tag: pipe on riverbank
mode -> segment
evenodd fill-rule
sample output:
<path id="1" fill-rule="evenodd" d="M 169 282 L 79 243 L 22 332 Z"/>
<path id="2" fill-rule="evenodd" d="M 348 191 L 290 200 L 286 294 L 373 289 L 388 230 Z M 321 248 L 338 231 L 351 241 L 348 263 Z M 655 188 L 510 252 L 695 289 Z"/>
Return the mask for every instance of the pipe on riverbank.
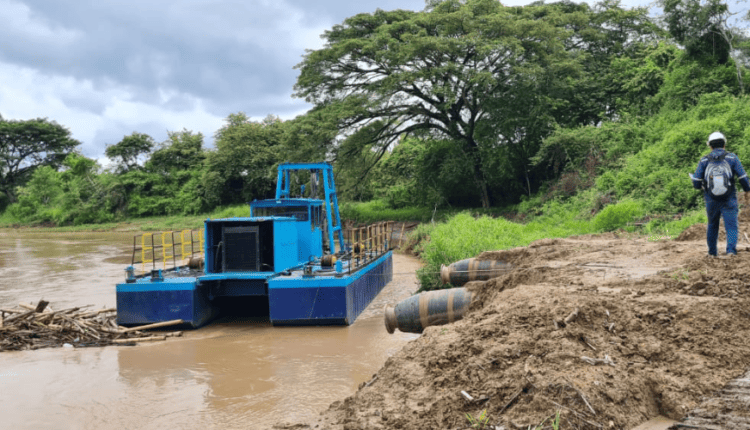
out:
<path id="1" fill-rule="evenodd" d="M 455 286 L 461 286 L 471 281 L 480 280 L 486 280 L 500 276 L 512 267 L 508 264 L 500 261 L 490 260 L 478 260 L 474 258 L 469 258 L 452 263 L 449 266 L 441 265 L 440 276 L 443 284 L 449 283 Z"/>
<path id="2" fill-rule="evenodd" d="M 455 288 L 443 290 L 431 291 L 418 294 L 402 301 L 395 306 L 386 305 L 384 312 L 386 330 L 392 334 L 397 328 L 403 332 L 420 333 L 428 326 L 445 324 L 460 320 L 468 309 L 473 294 L 464 288 Z"/>

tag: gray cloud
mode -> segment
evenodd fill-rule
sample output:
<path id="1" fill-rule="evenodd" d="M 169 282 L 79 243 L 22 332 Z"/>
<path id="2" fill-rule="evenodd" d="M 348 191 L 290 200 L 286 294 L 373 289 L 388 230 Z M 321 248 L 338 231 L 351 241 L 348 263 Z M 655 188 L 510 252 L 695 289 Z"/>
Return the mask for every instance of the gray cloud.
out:
<path id="1" fill-rule="evenodd" d="M 133 131 L 149 133 L 157 140 L 166 140 L 166 130 L 188 129 L 203 132 L 209 145 L 214 131 L 221 126 L 221 119 L 234 112 L 243 111 L 257 120 L 269 114 L 290 118 L 305 111 L 310 106 L 291 96 L 298 72 L 293 67 L 301 61 L 306 49 L 322 47 L 320 35 L 327 29 L 358 13 L 401 8 L 420 10 L 424 7 L 424 0 L 367 0 L 356 2 L 340 0 L 307 1 L 299 0 L 209 0 L 199 1 L 161 0 L 157 2 L 141 0 L 102 2 L 71 0 L 0 0 L 0 104 L 0 114 L 7 118 L 20 119 L 48 117 L 70 128 L 75 138 L 82 140 L 85 155 L 97 157 L 103 153 L 105 144 L 112 144 Z"/>
<path id="2" fill-rule="evenodd" d="M 109 80 L 132 87 L 136 99 L 151 103 L 157 102 L 156 88 L 186 92 L 210 101 L 209 110 L 217 111 L 253 108 L 251 99 L 259 94 L 286 97 L 298 73 L 293 68 L 301 59 L 305 49 L 320 46 L 319 34 L 326 28 L 358 12 L 375 10 L 369 2 L 345 2 L 221 1 L 187 2 L 176 1 L 84 2 L 71 0 L 37 1 L 28 4 L 6 0 L 0 17 L 16 25 L 0 26 L 0 40 L 4 40 L 0 55 L 0 60 L 50 73 L 61 74 L 94 81 Z"/>

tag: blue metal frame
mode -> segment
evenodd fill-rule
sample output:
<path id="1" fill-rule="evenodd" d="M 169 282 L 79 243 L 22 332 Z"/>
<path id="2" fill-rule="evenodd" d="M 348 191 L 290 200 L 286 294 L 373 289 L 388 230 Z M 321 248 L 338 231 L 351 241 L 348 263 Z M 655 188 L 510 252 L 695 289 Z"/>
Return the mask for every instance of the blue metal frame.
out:
<path id="1" fill-rule="evenodd" d="M 271 273 L 284 271 L 308 261 L 308 255 L 303 259 L 299 256 L 298 235 L 297 224 L 304 224 L 309 231 L 309 224 L 305 222 L 297 222 L 294 218 L 288 217 L 249 218 L 207 219 L 204 223 L 204 243 L 205 271 L 206 275 L 220 274 L 226 279 L 230 277 L 242 277 L 249 273 L 256 274 L 262 272 L 222 272 L 215 264 L 215 256 L 216 252 L 211 245 L 219 242 L 218 238 L 215 237 L 214 226 L 269 223 L 273 224 L 274 267 Z"/>
<path id="2" fill-rule="evenodd" d="M 326 213 L 329 242 L 332 254 L 336 254 L 334 237 L 338 233 L 339 241 L 339 251 L 345 251 L 343 235 L 341 228 L 341 223 L 332 166 L 328 163 L 281 163 L 278 168 L 276 199 L 280 204 L 283 199 L 289 199 L 291 196 L 291 190 L 290 173 L 294 171 L 308 170 L 317 175 L 323 174 L 324 194 L 324 201 Z"/>
<path id="3" fill-rule="evenodd" d="M 322 233 L 322 223 L 315 224 L 315 212 L 320 212 L 323 202 L 318 199 L 310 199 L 296 198 L 278 201 L 272 200 L 268 200 L 254 201 L 250 203 L 251 213 L 251 218 L 262 220 L 281 218 L 281 217 L 265 217 L 256 216 L 256 210 L 260 208 L 299 207 L 305 207 L 308 214 L 308 221 L 295 221 L 298 240 L 298 258 L 300 262 L 306 262 L 311 260 L 311 257 L 318 257 L 323 254 Z"/>

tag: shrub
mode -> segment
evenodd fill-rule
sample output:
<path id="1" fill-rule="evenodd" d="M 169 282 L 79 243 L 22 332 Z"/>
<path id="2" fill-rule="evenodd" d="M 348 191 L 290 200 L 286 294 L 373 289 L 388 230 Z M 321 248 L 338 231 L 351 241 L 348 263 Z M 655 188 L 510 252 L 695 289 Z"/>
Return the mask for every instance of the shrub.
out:
<path id="1" fill-rule="evenodd" d="M 536 240 L 544 238 L 556 238 L 593 232 L 589 221 L 575 218 L 578 209 L 571 204 L 564 204 L 553 201 L 544 205 L 542 209 L 544 215 L 525 225 L 511 222 L 502 218 L 492 218 L 485 216 L 476 218 L 467 212 L 459 213 L 443 223 L 438 223 L 426 231 L 419 231 L 423 238 L 430 241 L 414 247 L 421 250 L 421 256 L 426 265 L 418 271 L 421 291 L 448 287 L 440 285 L 439 274 L 440 265 L 449 264 L 462 259 L 473 257 L 484 251 L 498 250 L 527 245 Z"/>
<path id="2" fill-rule="evenodd" d="M 673 238 L 680 234 L 682 231 L 691 226 L 698 223 L 706 223 L 707 219 L 705 211 L 701 209 L 698 209 L 685 214 L 676 220 L 654 219 L 648 222 L 644 227 L 644 231 L 649 234 L 659 234 Z"/>
<path id="3" fill-rule="evenodd" d="M 644 215 L 641 203 L 631 200 L 623 201 L 616 204 L 607 206 L 593 218 L 593 228 L 598 231 L 612 231 L 623 227 L 629 222 Z"/>

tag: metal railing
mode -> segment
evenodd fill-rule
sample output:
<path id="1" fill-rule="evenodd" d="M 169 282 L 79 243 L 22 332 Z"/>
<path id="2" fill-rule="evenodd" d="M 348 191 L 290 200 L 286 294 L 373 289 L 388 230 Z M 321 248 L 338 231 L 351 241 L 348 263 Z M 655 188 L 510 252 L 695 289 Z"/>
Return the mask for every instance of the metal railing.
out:
<path id="1" fill-rule="evenodd" d="M 366 264 L 392 248 L 393 243 L 388 240 L 392 237 L 394 221 L 381 222 L 361 227 L 348 228 L 344 230 L 344 240 L 349 251 L 351 260 L 349 266 L 349 271 L 353 270 Z"/>
<path id="2" fill-rule="evenodd" d="M 134 236 L 131 263 L 133 267 L 140 263 L 142 272 L 159 269 L 177 268 L 188 264 L 190 259 L 202 256 L 204 247 L 203 230 L 183 230 L 178 232 L 174 231 L 146 233 Z"/>

